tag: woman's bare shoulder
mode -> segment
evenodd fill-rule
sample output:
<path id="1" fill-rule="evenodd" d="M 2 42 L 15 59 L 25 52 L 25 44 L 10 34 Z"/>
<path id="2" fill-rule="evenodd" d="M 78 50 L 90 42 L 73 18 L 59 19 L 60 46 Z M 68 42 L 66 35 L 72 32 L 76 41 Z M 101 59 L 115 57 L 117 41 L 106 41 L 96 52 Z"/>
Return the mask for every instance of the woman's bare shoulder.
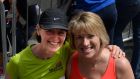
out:
<path id="1" fill-rule="evenodd" d="M 116 66 L 117 78 L 120 79 L 134 79 L 134 75 L 131 67 L 130 62 L 126 57 L 123 57 L 115 59 Z"/>

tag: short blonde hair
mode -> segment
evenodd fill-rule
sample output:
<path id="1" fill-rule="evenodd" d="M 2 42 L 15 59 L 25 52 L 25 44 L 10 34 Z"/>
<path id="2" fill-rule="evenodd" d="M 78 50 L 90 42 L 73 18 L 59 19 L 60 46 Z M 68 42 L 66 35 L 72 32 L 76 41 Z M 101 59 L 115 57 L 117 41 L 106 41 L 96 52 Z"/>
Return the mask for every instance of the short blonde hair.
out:
<path id="1" fill-rule="evenodd" d="M 104 26 L 104 24 L 101 18 L 96 14 L 92 12 L 81 12 L 76 15 L 74 16 L 73 17 L 70 21 L 68 25 L 69 29 L 70 38 L 70 42 L 73 48 L 74 47 L 75 49 L 74 40 L 74 36 L 75 34 L 79 34 L 84 32 L 85 33 L 97 35 L 101 41 L 101 46 L 103 47 L 109 44 L 109 37 Z"/>

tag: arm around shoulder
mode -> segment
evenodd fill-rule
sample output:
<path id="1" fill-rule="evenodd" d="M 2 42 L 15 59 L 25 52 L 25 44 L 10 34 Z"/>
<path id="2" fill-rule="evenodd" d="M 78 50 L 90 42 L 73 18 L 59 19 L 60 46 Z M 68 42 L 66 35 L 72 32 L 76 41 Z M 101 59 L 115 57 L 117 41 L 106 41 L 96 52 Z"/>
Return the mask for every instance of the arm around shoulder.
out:
<path id="1" fill-rule="evenodd" d="M 116 69 L 117 79 L 134 79 L 134 75 L 130 64 L 128 60 L 126 59 L 128 58 L 122 57 L 117 59 L 116 60 Z"/>

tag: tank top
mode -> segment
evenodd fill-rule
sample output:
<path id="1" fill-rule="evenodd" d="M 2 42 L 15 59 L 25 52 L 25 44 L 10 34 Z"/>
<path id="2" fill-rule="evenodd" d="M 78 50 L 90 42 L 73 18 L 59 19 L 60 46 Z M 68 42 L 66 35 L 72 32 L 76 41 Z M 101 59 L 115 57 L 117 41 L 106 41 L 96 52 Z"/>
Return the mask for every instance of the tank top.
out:
<path id="1" fill-rule="evenodd" d="M 71 79 L 88 79 L 86 78 L 80 74 L 80 72 L 78 66 L 78 54 L 79 53 L 75 52 L 72 58 L 71 65 L 70 78 Z M 116 75 L 115 66 L 115 61 L 110 55 L 108 66 L 104 74 L 101 79 L 116 79 Z"/>

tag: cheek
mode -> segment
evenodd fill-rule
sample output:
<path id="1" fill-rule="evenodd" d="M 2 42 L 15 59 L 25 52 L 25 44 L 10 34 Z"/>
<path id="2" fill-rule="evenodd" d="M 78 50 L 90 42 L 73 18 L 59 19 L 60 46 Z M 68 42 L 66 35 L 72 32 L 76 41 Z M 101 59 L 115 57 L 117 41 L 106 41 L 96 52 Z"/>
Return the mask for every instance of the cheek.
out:
<path id="1" fill-rule="evenodd" d="M 66 36 L 61 39 L 66 40 Z"/>
<path id="2" fill-rule="evenodd" d="M 66 35 L 63 36 L 59 38 L 62 39 L 60 40 L 65 41 L 67 39 Z"/>
<path id="3" fill-rule="evenodd" d="M 96 39 L 95 38 L 94 42 L 96 49 L 99 50 L 100 48 L 101 43 L 100 40 Z"/>
<path id="4" fill-rule="evenodd" d="M 46 41 L 47 40 L 47 36 L 44 34 L 39 35 L 41 36 L 41 41 Z"/>
<path id="5" fill-rule="evenodd" d="M 66 41 L 66 37 L 62 37 L 61 40 L 62 44 L 63 43 Z"/>

